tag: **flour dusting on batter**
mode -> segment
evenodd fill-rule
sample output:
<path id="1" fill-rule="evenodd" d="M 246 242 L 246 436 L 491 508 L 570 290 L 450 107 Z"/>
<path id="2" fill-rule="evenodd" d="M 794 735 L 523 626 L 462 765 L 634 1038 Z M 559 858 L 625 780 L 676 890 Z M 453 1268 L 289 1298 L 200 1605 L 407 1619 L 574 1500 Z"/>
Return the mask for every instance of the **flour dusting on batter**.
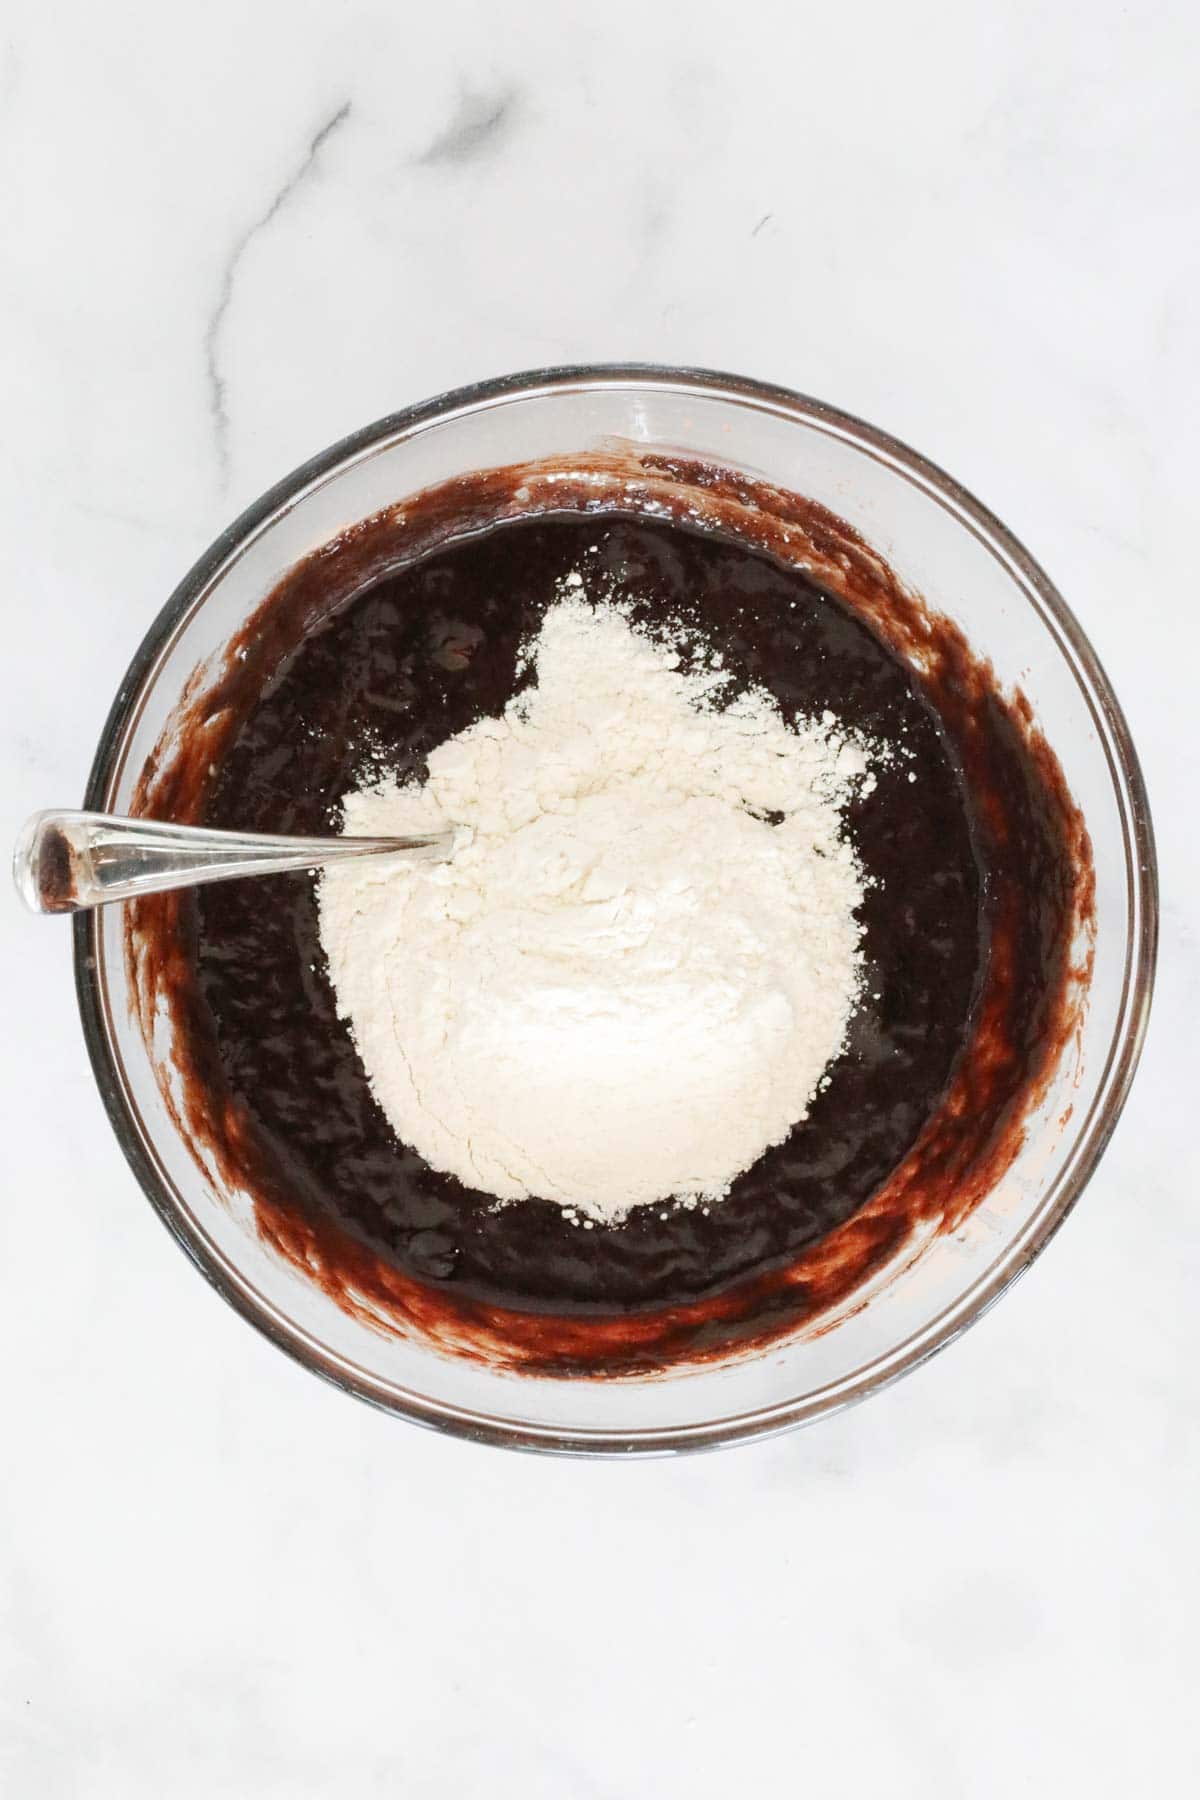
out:
<path id="1" fill-rule="evenodd" d="M 371 862 L 326 870 L 319 887 L 320 927 L 334 989 L 375 1095 L 396 1134 L 435 1167 L 506 1203 L 533 1196 L 554 1201 L 586 1223 L 615 1223 L 638 1204 L 719 1202 L 735 1177 L 803 1120 L 829 1066 L 843 1049 L 860 986 L 861 869 L 842 825 L 845 804 L 872 784 L 865 744 L 841 731 L 831 715 L 792 726 L 761 690 L 729 697 L 725 672 L 687 648 L 651 640 L 618 605 L 591 602 L 578 575 L 567 577 L 526 655 L 534 680 L 498 717 L 482 719 L 433 751 L 423 785 L 382 778 L 346 797 L 341 828 L 358 836 L 465 827 L 453 858 L 442 866 Z"/>

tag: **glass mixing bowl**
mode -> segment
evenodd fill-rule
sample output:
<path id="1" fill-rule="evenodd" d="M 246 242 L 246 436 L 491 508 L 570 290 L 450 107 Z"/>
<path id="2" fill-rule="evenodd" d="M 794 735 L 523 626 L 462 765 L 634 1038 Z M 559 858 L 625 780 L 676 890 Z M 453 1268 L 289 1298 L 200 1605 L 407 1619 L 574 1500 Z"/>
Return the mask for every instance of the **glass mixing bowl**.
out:
<path id="1" fill-rule="evenodd" d="M 576 455 L 616 438 L 736 469 L 817 500 L 850 522 L 934 608 L 955 620 L 1005 685 L 1021 684 L 1091 831 L 1097 881 L 1095 958 L 1081 1033 L 1065 1054 L 1009 1172 L 955 1232 L 935 1233 L 855 1295 L 856 1308 L 745 1359 L 642 1379 L 561 1379 L 504 1373 L 377 1330 L 350 1316 L 258 1239 L 249 1200 L 206 1179 L 172 1121 L 130 1001 L 119 907 L 76 918 L 76 983 L 91 1061 L 113 1126 L 138 1180 L 169 1229 L 224 1298 L 285 1351 L 339 1386 L 412 1421 L 499 1445 L 581 1453 L 657 1453 L 728 1443 L 808 1422 L 874 1391 L 920 1363 L 974 1321 L 1034 1259 L 1077 1199 L 1115 1126 L 1137 1063 L 1150 997 L 1158 916 L 1153 841 L 1141 773 L 1119 706 L 1085 635 L 1046 575 L 1006 529 L 948 476 L 890 437 L 835 409 L 782 389 L 702 370 L 610 366 L 557 369 L 497 380 L 442 396 L 384 419 L 306 463 L 247 510 L 195 565 L 157 617 L 124 678 L 99 744 L 85 804 L 105 811 L 127 812 L 138 775 L 194 670 L 219 653 L 287 568 L 352 524 L 420 490 L 482 468 Z"/>

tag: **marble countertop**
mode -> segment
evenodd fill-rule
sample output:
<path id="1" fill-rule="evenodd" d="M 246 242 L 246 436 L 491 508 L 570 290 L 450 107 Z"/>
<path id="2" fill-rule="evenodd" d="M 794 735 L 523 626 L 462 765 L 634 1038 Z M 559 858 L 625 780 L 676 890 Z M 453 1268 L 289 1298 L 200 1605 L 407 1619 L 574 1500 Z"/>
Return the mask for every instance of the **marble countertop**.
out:
<path id="1" fill-rule="evenodd" d="M 108 703 L 143 631 L 173 584 L 220 527 L 283 471 L 357 425 L 450 385 L 517 368 L 574 360 L 653 359 L 745 371 L 825 397 L 895 432 L 953 472 L 1007 520 L 1057 579 L 1113 675 L 1144 760 L 1161 842 L 1164 943 L 1155 1017 L 1130 1107 L 1085 1200 L 1035 1269 L 949 1353 L 870 1404 L 807 1432 L 721 1456 L 628 1466 L 556 1462 L 481 1450 L 407 1428 L 327 1389 L 253 1334 L 194 1274 L 136 1189 L 100 1110 L 77 1027 L 65 930 L 0 904 L 6 975 L 0 1289 L 5 1477 L 0 1482 L 0 1791 L 16 1800 L 497 1794 L 563 1800 L 810 1790 L 823 1796 L 1183 1795 L 1196 1791 L 1198 1405 L 1196 1020 L 1200 1007 L 1194 662 L 1200 651 L 1191 549 L 1200 476 L 1196 32 L 1192 7 L 909 4 L 561 8 L 543 3 L 160 5 L 13 2 L 0 41 L 0 357 L 4 410 L 1 550 L 8 695 L 0 722 L 0 823 L 8 840 L 31 808 L 77 800 Z"/>

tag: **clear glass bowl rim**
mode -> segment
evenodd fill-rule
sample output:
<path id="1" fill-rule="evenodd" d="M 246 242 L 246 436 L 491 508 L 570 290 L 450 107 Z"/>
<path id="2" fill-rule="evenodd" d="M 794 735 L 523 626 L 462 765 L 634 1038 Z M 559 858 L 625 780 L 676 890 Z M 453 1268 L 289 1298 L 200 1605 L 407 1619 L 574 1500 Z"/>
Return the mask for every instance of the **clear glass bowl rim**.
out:
<path id="1" fill-rule="evenodd" d="M 260 528 L 346 464 L 439 420 L 532 395 L 603 387 L 707 392 L 728 401 L 773 411 L 852 443 L 939 503 L 1001 562 L 1072 650 L 1076 674 L 1103 744 L 1121 815 L 1130 919 L 1119 1018 L 1101 1084 L 1070 1172 L 1039 1221 L 954 1303 L 904 1344 L 863 1367 L 836 1387 L 702 1424 L 613 1434 L 544 1428 L 454 1407 L 377 1381 L 317 1346 L 276 1311 L 259 1305 L 252 1289 L 235 1281 L 178 1205 L 145 1151 L 127 1104 L 105 1016 L 95 914 L 79 914 L 73 922 L 76 994 L 94 1075 L 113 1130 L 144 1193 L 178 1243 L 227 1302 L 280 1349 L 339 1388 L 414 1423 L 503 1447 L 597 1456 L 665 1454 L 773 1435 L 854 1404 L 925 1362 L 976 1321 L 1035 1260 L 1078 1200 L 1116 1126 L 1137 1068 L 1149 1015 L 1157 951 L 1159 900 L 1154 834 L 1142 770 L 1123 713 L 1091 643 L 1053 582 L 1008 528 L 944 470 L 889 434 L 836 407 L 782 386 L 718 371 L 644 363 L 563 365 L 516 373 L 451 390 L 381 418 L 307 460 L 251 504 L 202 554 L 161 608 L 130 662 L 100 736 L 83 805 L 103 809 L 122 739 L 162 650 L 216 573 Z"/>

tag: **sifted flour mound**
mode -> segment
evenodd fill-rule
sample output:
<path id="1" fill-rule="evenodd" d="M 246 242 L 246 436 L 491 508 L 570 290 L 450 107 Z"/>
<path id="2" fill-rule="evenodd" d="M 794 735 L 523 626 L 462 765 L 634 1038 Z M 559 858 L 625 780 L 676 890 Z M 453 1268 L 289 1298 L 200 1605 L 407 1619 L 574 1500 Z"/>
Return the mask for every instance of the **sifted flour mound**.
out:
<path id="1" fill-rule="evenodd" d="M 752 693 L 717 709 L 726 678 L 712 668 L 683 672 L 679 654 L 637 632 L 619 608 L 585 602 L 578 577 L 569 577 L 528 654 L 537 685 L 433 752 L 424 786 L 382 781 L 345 799 L 344 832 L 395 835 L 453 824 L 470 828 L 446 865 L 361 864 L 328 869 L 320 879 L 320 929 L 335 990 L 377 1099 L 399 1137 L 435 1167 L 503 1201 L 542 1196 L 594 1222 L 614 1222 L 639 1203 L 719 1200 L 736 1176 L 803 1119 L 827 1067 L 842 1048 L 859 981 L 861 871 L 842 833 L 841 810 L 853 789 L 871 781 L 862 748 L 839 733 L 833 718 L 791 729 L 766 694 Z"/>

